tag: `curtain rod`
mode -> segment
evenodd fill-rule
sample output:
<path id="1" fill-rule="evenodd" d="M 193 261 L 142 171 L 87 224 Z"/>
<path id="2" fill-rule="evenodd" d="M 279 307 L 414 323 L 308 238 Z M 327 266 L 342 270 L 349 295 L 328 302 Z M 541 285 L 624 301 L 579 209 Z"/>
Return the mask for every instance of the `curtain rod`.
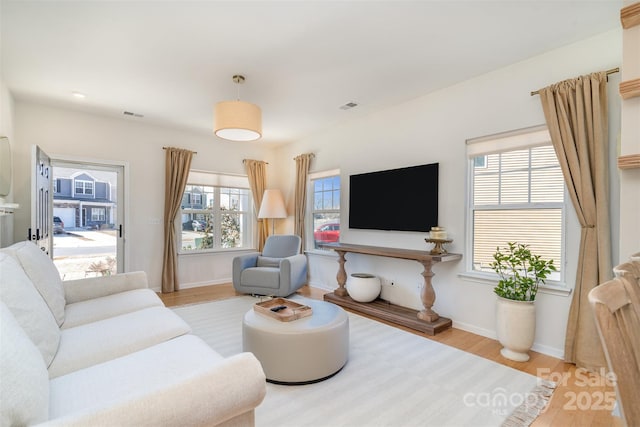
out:
<path id="1" fill-rule="evenodd" d="M 162 147 L 163 150 L 167 150 L 168 149 L 173 147 Z M 193 154 L 197 154 L 197 153 L 196 151 L 192 151 Z"/>
<path id="2" fill-rule="evenodd" d="M 251 159 L 243 159 L 242 163 L 243 162 L 244 165 L 248 160 L 253 160 Z M 269 163 L 267 162 L 263 162 L 268 165 Z"/>
<path id="3" fill-rule="evenodd" d="M 313 158 L 315 158 L 315 154 L 313 153 L 307 153 Z M 293 158 L 293 160 L 297 160 L 295 159 L 298 157 L 300 156 L 297 156 Z"/>
<path id="4" fill-rule="evenodd" d="M 617 66 L 616 68 L 610 69 L 606 71 L 606 75 L 608 76 L 611 74 L 613 74 L 619 72 L 620 70 Z M 539 94 L 539 90 L 537 90 L 535 91 L 530 92 L 531 97 L 532 96 L 537 95 Z"/>

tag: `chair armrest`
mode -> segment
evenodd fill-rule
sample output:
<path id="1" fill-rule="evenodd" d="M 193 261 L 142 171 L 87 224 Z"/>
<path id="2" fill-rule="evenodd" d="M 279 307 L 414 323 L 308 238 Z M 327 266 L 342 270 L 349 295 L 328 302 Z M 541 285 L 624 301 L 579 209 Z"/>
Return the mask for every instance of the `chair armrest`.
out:
<path id="1" fill-rule="evenodd" d="M 234 257 L 232 264 L 232 278 L 233 284 L 237 285 L 241 284 L 240 279 L 242 271 L 247 268 L 254 267 L 257 265 L 257 260 L 260 253 L 256 252 Z"/>
<path id="2" fill-rule="evenodd" d="M 63 283 L 66 302 L 68 304 L 114 294 L 131 290 L 148 288 L 146 272 L 140 271 L 112 275 L 65 281 Z"/>
<path id="3" fill-rule="evenodd" d="M 281 277 L 289 278 L 291 283 L 299 283 L 306 280 L 307 268 L 307 259 L 306 255 L 302 254 L 296 255 L 284 258 L 280 261 L 280 265 Z"/>
<path id="4" fill-rule="evenodd" d="M 259 362 L 252 353 L 241 353 L 225 359 L 214 365 L 198 371 L 194 371 L 193 375 L 173 383 L 164 384 L 158 388 L 131 396 L 127 396 L 118 401 L 106 403 L 91 410 L 48 421 L 43 425 L 52 426 L 126 426 L 159 426 L 163 425 L 206 426 L 217 425 L 244 413 L 251 411 L 261 403 L 266 393 L 265 375 Z"/>

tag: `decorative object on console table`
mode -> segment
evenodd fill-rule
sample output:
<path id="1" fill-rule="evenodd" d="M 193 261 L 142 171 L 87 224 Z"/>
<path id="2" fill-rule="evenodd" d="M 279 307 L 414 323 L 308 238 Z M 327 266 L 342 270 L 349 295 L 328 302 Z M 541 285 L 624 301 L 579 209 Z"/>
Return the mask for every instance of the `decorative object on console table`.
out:
<path id="1" fill-rule="evenodd" d="M 452 323 L 451 319 L 441 317 L 432 309 L 436 297 L 432 282 L 433 273 L 432 268 L 433 263 L 455 261 L 462 259 L 462 254 L 451 254 L 433 255 L 426 251 L 360 245 L 341 243 L 329 243 L 321 246 L 325 248 L 335 250 L 339 255 L 338 259 L 339 267 L 337 275 L 338 288 L 334 292 L 325 294 L 324 299 L 339 305 L 433 335 L 450 327 Z M 424 285 L 421 292 L 422 310 L 418 311 L 395 305 L 379 299 L 369 303 L 360 303 L 350 298 L 345 286 L 347 275 L 344 267 L 346 253 L 354 253 L 387 257 L 402 259 L 414 260 L 422 264 L 424 268 L 422 275 L 424 279 Z"/>
<path id="2" fill-rule="evenodd" d="M 534 342 L 536 317 L 534 303 L 539 285 L 544 282 L 551 271 L 557 271 L 552 260 L 547 261 L 533 254 L 527 245 L 510 242 L 503 252 L 499 247 L 493 255 L 494 260 L 491 264 L 492 269 L 501 277 L 493 292 L 498 296 L 496 318 L 496 331 L 499 341 L 503 346 L 501 353 L 504 357 L 516 361 L 523 362 L 529 360 L 528 352 Z"/>
<path id="3" fill-rule="evenodd" d="M 375 300 L 379 296 L 381 289 L 380 279 L 375 275 L 364 273 L 353 273 L 347 283 L 347 290 L 352 299 L 359 302 L 370 302 Z"/>
<path id="4" fill-rule="evenodd" d="M 425 242 L 434 244 L 434 248 L 430 251 L 430 254 L 435 255 L 439 255 L 446 254 L 449 252 L 442 246 L 445 244 L 453 242 L 453 240 L 451 239 L 441 239 L 427 238 L 426 237 Z"/>

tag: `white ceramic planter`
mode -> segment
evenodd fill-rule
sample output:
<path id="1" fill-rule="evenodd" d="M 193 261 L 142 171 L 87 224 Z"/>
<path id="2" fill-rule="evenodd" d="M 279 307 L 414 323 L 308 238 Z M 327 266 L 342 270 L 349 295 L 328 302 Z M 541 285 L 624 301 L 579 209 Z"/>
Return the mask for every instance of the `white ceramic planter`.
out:
<path id="1" fill-rule="evenodd" d="M 346 285 L 347 291 L 350 297 L 357 302 L 370 302 L 376 299 L 379 295 L 381 291 L 381 285 L 378 277 L 370 274 L 362 273 L 354 273 L 349 278 Z"/>
<path id="2" fill-rule="evenodd" d="M 523 362 L 529 360 L 528 352 L 533 344 L 535 336 L 535 329 L 536 319 L 534 301 L 516 301 L 497 297 L 496 330 L 499 342 L 504 346 L 500 353 L 505 357 L 515 361 Z"/>

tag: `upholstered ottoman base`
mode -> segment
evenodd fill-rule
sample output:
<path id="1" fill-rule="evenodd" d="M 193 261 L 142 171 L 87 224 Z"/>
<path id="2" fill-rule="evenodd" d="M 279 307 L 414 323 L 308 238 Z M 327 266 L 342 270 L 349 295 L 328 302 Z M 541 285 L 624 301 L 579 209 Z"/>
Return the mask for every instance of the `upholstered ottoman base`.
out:
<path id="1" fill-rule="evenodd" d="M 305 303 L 312 307 L 313 312 L 311 316 L 289 322 L 283 322 L 256 312 L 252 309 L 245 314 L 243 321 L 243 351 L 252 352 L 261 363 L 268 381 L 276 383 L 291 384 L 305 384 L 324 380 L 334 375 L 342 369 L 348 360 L 349 332 L 348 317 L 345 311 L 337 305 L 321 301 L 306 301 Z"/>

